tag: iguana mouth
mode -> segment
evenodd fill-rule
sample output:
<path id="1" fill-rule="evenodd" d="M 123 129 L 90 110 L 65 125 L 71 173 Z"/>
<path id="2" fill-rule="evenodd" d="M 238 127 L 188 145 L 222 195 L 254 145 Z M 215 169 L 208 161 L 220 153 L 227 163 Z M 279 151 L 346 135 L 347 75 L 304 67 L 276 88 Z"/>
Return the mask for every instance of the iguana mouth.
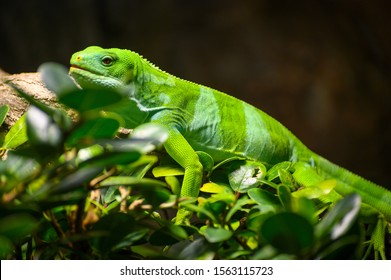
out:
<path id="1" fill-rule="evenodd" d="M 90 70 L 74 64 L 72 65 L 71 66 L 71 70 L 72 68 L 75 69 L 81 70 L 92 73 L 96 74 Z"/>
<path id="2" fill-rule="evenodd" d="M 86 70 L 81 67 L 76 65 L 72 65 L 69 67 L 83 70 Z"/>
<path id="3" fill-rule="evenodd" d="M 79 70 L 93 74 L 97 75 L 101 75 L 99 73 L 92 71 L 89 69 L 84 68 L 80 66 L 76 65 L 75 66 L 74 64 L 70 66 L 70 69 L 71 71 L 75 69 Z"/>

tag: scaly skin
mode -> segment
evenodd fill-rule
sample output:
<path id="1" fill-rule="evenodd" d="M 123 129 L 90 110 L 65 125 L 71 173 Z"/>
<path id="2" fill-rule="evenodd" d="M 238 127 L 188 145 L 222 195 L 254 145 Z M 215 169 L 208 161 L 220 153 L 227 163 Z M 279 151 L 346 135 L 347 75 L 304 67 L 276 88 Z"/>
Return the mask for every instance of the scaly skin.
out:
<path id="1" fill-rule="evenodd" d="M 72 55 L 70 73 L 82 88 L 117 88 L 126 91 L 129 97 L 139 102 L 139 111 L 128 112 L 130 118 L 138 119 L 129 128 L 145 122 L 159 123 L 168 130 L 169 136 L 164 146 L 168 154 L 185 169 L 185 173 L 180 196 L 197 198 L 202 179 L 203 169 L 195 150 L 208 153 L 216 163 L 234 156 L 261 162 L 269 166 L 282 161 L 292 161 L 296 169 L 294 177 L 301 185 L 308 187 L 327 178 L 336 180 L 336 192 L 343 196 L 352 193 L 359 193 L 363 202 L 373 208 L 388 221 L 391 221 L 391 192 L 352 173 L 331 163 L 308 149 L 287 129 L 276 120 L 260 110 L 238 99 L 213 89 L 177 78 L 159 69 L 136 53 L 128 50 L 116 49 L 103 49 L 99 47 L 89 47 Z M 180 207 L 176 219 L 176 224 L 187 223 L 192 213 Z M 139 113 L 147 114 L 147 118 L 137 118 Z"/>

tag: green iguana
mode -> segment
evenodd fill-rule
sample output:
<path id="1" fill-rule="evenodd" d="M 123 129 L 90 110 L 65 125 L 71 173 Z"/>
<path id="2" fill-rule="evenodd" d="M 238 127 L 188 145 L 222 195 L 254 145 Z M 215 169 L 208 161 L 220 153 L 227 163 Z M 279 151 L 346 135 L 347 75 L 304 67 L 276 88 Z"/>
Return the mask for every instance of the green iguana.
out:
<path id="1" fill-rule="evenodd" d="M 180 196 L 194 198 L 198 196 L 203 176 L 203 167 L 196 151 L 201 151 L 210 155 L 216 163 L 235 156 L 271 165 L 284 161 L 292 162 L 296 170 L 293 175 L 296 181 L 304 187 L 310 187 L 326 179 L 332 179 L 336 181 L 335 191 L 342 196 L 353 193 L 359 194 L 363 202 L 387 221 L 391 221 L 391 192 L 352 173 L 332 163 L 311 151 L 286 128 L 279 122 L 260 110 L 240 100 L 211 88 L 186 81 L 164 72 L 135 52 L 116 48 L 108 49 L 92 46 L 74 54 L 70 61 L 70 74 L 82 88 L 119 88 L 126 91 L 130 98 L 137 102 L 139 111 L 128 111 L 129 118 L 134 120 L 133 126 L 148 122 L 160 124 L 168 130 L 168 138 L 164 145 L 167 152 L 185 171 Z M 176 223 L 181 224 L 189 221 L 191 212 L 180 206 L 176 218 Z"/>

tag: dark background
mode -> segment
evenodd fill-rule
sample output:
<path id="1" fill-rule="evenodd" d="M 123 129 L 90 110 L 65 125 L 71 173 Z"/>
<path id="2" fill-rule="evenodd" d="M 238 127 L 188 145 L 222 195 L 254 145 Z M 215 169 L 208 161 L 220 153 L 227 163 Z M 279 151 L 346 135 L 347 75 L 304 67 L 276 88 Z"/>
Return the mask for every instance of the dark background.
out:
<path id="1" fill-rule="evenodd" d="M 215 88 L 247 101 L 260 108 L 282 122 L 314 151 L 343 166 L 375 182 L 389 187 L 391 182 L 390 162 L 391 124 L 391 21 L 389 1 L 319 0 L 284 1 L 272 0 L 221 1 L 203 0 L 158 0 L 154 1 L 140 0 L 75 0 L 65 1 L 43 0 L 9 0 L 0 3 L 0 68 L 10 73 L 35 71 L 40 64 L 47 61 L 55 61 L 67 65 L 71 54 L 90 45 L 125 48 L 137 51 L 166 71 L 180 77 Z"/>

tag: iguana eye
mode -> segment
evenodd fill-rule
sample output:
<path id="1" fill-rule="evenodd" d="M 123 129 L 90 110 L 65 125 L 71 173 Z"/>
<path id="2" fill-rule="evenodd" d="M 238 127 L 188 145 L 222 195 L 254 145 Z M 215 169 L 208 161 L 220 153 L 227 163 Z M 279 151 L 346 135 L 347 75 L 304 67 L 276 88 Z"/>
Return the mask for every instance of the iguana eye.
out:
<path id="1" fill-rule="evenodd" d="M 101 60 L 104 65 L 107 66 L 111 65 L 113 61 L 113 58 L 109 56 L 106 56 L 101 59 Z"/>

